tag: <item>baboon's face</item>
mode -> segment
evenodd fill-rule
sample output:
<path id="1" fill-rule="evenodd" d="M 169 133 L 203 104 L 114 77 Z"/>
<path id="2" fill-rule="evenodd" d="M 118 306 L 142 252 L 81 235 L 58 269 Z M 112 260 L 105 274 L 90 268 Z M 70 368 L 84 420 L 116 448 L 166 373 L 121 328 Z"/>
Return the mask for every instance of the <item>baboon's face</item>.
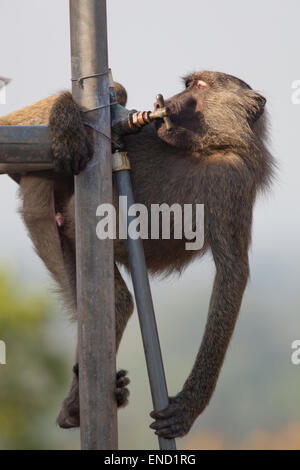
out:
<path id="1" fill-rule="evenodd" d="M 203 141 L 211 135 L 214 146 L 222 147 L 222 139 L 228 140 L 228 135 L 235 131 L 240 133 L 247 128 L 251 128 L 263 113 L 266 100 L 262 96 L 255 92 L 244 82 L 232 76 L 216 72 L 196 72 L 185 78 L 185 90 L 169 99 L 165 103 L 173 125 L 172 130 L 168 131 L 162 119 L 157 122 L 157 133 L 160 138 L 170 145 L 187 150 L 195 151 L 203 149 Z M 218 139 L 220 144 L 215 144 Z"/>

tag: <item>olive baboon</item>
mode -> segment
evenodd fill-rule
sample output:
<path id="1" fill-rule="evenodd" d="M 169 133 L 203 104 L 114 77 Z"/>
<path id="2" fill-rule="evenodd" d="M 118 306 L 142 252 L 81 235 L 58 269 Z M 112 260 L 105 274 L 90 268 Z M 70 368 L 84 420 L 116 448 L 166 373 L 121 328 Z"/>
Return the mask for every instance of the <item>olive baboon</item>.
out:
<path id="1" fill-rule="evenodd" d="M 154 203 L 205 205 L 205 243 L 200 251 L 185 251 L 185 240 L 171 239 L 143 240 L 147 265 L 151 273 L 169 273 L 182 270 L 191 260 L 210 250 L 217 268 L 205 331 L 194 366 L 181 391 L 174 397 L 170 397 L 167 409 L 150 413 L 155 420 L 151 426 L 159 436 L 170 438 L 185 435 L 210 401 L 236 321 L 249 274 L 248 251 L 251 235 L 252 211 L 257 192 L 266 189 L 271 182 L 274 162 L 265 145 L 264 107 L 266 100 L 243 81 L 220 72 L 195 72 L 185 78 L 185 90 L 166 101 L 172 123 L 172 130 L 168 132 L 162 120 L 145 127 L 137 134 L 124 136 L 125 145 L 131 160 L 133 188 L 136 201 L 149 207 Z M 47 124 L 49 119 L 52 135 L 52 148 L 57 171 L 23 176 L 20 183 L 23 201 L 22 214 L 38 253 L 60 285 L 65 301 L 75 311 L 75 276 L 73 175 L 83 169 L 92 156 L 92 147 L 87 130 L 83 123 L 80 110 L 68 92 L 56 97 L 49 98 L 0 120 L 0 124 Z M 116 266 L 115 271 L 116 297 L 116 332 L 118 345 L 133 307 L 131 296 Z M 78 366 L 75 366 L 71 389 L 57 421 L 61 427 L 79 426 L 78 379 Z M 128 394 L 126 387 L 129 381 L 125 372 L 121 371 L 117 377 L 117 400 L 120 405 L 126 403 Z M 127 252 L 123 240 L 115 240 L 115 261 L 128 266 Z M 125 105 L 125 90 L 118 84 L 117 95 L 120 103 Z"/>

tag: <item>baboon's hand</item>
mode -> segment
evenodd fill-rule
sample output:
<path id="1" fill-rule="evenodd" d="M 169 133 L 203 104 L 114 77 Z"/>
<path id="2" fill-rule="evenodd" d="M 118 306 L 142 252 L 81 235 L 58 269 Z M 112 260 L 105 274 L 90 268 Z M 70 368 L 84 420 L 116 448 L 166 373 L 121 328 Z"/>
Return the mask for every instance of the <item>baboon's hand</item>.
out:
<path id="1" fill-rule="evenodd" d="M 185 400 L 179 396 L 169 398 L 169 406 L 161 411 L 152 411 L 150 415 L 155 421 L 150 426 L 151 429 L 155 430 L 155 434 L 161 437 L 168 438 L 172 438 L 181 437 L 188 433 L 198 414 L 189 405 Z"/>
<path id="2" fill-rule="evenodd" d="M 70 93 L 62 93 L 56 101 L 51 111 L 49 123 L 51 132 L 52 142 L 52 151 L 55 170 L 75 175 L 82 171 L 93 156 L 93 146 L 87 130 L 83 124 L 80 110 L 76 103 L 74 102 Z"/>

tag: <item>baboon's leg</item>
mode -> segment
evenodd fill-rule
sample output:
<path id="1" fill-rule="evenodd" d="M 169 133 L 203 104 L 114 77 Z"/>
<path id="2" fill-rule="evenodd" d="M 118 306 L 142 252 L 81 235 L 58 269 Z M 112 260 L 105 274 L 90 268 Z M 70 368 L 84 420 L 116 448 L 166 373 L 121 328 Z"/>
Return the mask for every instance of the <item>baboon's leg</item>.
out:
<path id="1" fill-rule="evenodd" d="M 121 275 L 117 266 L 115 264 L 115 273 L 114 271 L 115 279 L 115 299 L 116 321 L 116 347 L 118 351 L 118 349 L 125 329 L 128 321 L 133 312 L 134 306 L 133 302 L 132 297 Z"/>
<path id="2" fill-rule="evenodd" d="M 76 308 L 75 306 L 74 283 L 72 278 L 75 278 L 74 267 L 75 262 L 70 262 L 75 255 L 72 250 L 72 246 L 62 246 L 63 239 L 60 235 L 55 218 L 56 209 L 55 206 L 55 181 L 51 172 L 37 172 L 21 177 L 19 194 L 22 201 L 20 212 L 27 228 L 30 237 L 34 245 L 36 252 L 43 261 L 60 288 L 61 293 L 68 308 L 74 314 Z"/>
<path id="3" fill-rule="evenodd" d="M 116 265 L 115 268 L 115 298 L 116 320 L 116 344 L 118 349 L 124 331 L 129 318 L 133 311 L 133 303 L 131 295 Z M 63 428 L 68 428 L 77 427 L 80 425 L 79 408 L 79 386 L 78 379 L 79 371 L 77 362 L 73 369 L 73 376 L 70 390 L 62 405 L 62 409 L 57 420 L 58 425 Z M 129 391 L 126 387 L 129 383 L 129 379 L 126 371 L 121 370 L 117 372 L 116 381 L 116 399 L 119 408 L 125 406 L 128 402 Z"/>

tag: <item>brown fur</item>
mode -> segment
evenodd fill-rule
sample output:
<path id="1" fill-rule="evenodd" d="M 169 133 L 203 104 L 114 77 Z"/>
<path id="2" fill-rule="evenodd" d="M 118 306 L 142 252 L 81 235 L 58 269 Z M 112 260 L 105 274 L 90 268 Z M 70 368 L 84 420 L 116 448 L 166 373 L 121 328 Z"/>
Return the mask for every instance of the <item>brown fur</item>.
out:
<path id="1" fill-rule="evenodd" d="M 15 111 L 3 117 L 0 117 L 0 125 L 47 125 L 49 121 L 50 112 L 52 107 L 60 95 L 55 95 L 39 101 L 24 108 L 20 110 Z"/>
<path id="2" fill-rule="evenodd" d="M 37 253 L 41 258 L 57 283 L 67 309 L 76 320 L 76 269 L 74 236 L 72 240 L 68 235 L 68 221 L 62 231 L 58 228 L 55 219 L 55 214 L 59 211 L 65 211 L 69 201 L 72 209 L 73 177 L 69 174 L 64 173 L 64 169 L 57 160 L 57 173 L 49 172 L 42 172 L 23 175 L 18 175 L 17 179 L 20 184 L 20 197 L 23 202 L 20 211 Z M 65 92 L 58 95 L 52 96 L 0 118 L 0 125 L 48 125 L 54 104 L 59 107 L 65 113 L 61 117 L 64 121 L 64 129 L 62 133 L 52 125 L 51 130 L 59 141 L 67 136 L 72 140 L 75 131 L 75 136 L 80 134 L 82 143 L 73 155 L 92 156 L 92 148 L 90 143 L 77 106 L 73 103 L 71 93 Z M 115 267 L 116 338 L 118 347 L 127 322 L 133 311 L 133 303 L 132 298 L 116 266 Z M 78 375 L 74 373 L 69 393 L 64 402 L 58 418 L 58 423 L 61 427 L 68 428 L 79 425 Z M 125 371 L 119 371 L 116 380 L 116 399 L 119 406 L 124 406 L 127 402 L 129 393 L 126 387 L 129 382 Z M 119 84 L 115 82 L 115 87 L 118 101 L 125 106 L 127 97 L 126 90 Z M 54 162 L 56 154 L 54 137 L 53 142 Z M 60 145 L 60 158 L 63 152 Z"/>
<path id="3" fill-rule="evenodd" d="M 205 332 L 194 366 L 180 393 L 170 399 L 169 407 L 163 411 L 150 414 L 156 420 L 151 426 L 160 436 L 173 437 L 185 435 L 197 417 L 208 404 L 214 390 L 238 314 L 249 274 L 248 251 L 251 235 L 252 211 L 257 191 L 267 188 L 271 180 L 273 161 L 265 146 L 263 115 L 265 99 L 238 78 L 215 72 L 198 72 L 185 78 L 186 89 L 166 102 L 173 124 L 172 132 L 168 132 L 163 122 L 149 125 L 138 134 L 126 136 L 124 140 L 131 160 L 133 186 L 136 202 L 149 206 L 154 203 L 183 204 L 203 203 L 205 207 L 205 244 L 200 251 L 185 251 L 185 240 L 173 239 L 171 226 L 171 240 L 143 240 L 148 270 L 153 273 L 168 273 L 181 270 L 193 259 L 211 250 L 216 267 L 216 273 Z M 79 172 L 91 158 L 91 147 L 79 111 L 70 94 L 58 96 L 51 110 L 50 122 L 55 160 L 69 189 L 57 197 L 62 180 L 50 178 L 36 185 L 29 175 L 20 182 L 24 199 L 23 212 L 25 220 L 39 254 L 60 284 L 69 304 L 69 292 L 75 293 L 74 264 L 65 254 L 66 248 L 71 255 L 74 250 L 74 204 L 69 174 Z M 117 338 L 118 344 L 132 310 L 131 297 L 118 271 L 116 271 L 116 288 Z M 127 252 L 123 241 L 115 241 L 115 260 L 128 267 Z M 16 115 L 22 125 L 39 116 L 38 108 L 27 108 L 21 120 L 22 111 Z M 54 222 L 54 214 L 57 209 L 64 211 L 66 223 L 59 235 Z M 66 424 L 73 412 L 65 402 L 61 424 Z M 50 101 L 45 105 L 41 103 L 41 115 L 48 119 L 50 110 L 46 111 L 46 106 L 54 103 Z M 38 192 L 44 183 L 47 187 L 40 201 Z M 203 89 L 198 87 L 199 79 L 208 85 Z M 42 235 L 47 229 L 49 238 Z"/>

